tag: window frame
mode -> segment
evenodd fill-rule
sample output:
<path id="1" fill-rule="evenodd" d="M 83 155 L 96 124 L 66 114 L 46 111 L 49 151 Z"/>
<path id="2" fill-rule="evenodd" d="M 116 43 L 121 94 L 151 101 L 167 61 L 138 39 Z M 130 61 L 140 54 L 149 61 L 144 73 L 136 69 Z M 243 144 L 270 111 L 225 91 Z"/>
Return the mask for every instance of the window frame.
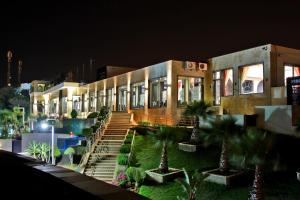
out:
<path id="1" fill-rule="evenodd" d="M 288 66 L 293 68 L 293 77 L 295 77 L 294 74 L 294 69 L 295 67 L 299 67 L 300 69 L 300 64 L 295 64 L 287 63 L 283 63 L 283 69 L 284 73 L 283 74 L 284 84 L 285 88 L 287 86 L 285 76 L 285 67 Z"/>
<path id="2" fill-rule="evenodd" d="M 265 92 L 265 73 L 264 68 L 265 70 L 265 66 L 264 62 L 254 62 L 256 63 L 247 64 L 238 66 L 238 80 L 239 84 L 238 87 L 239 91 L 238 94 L 242 96 L 243 95 L 251 95 L 264 94 Z M 263 68 L 263 77 L 262 82 L 263 80 L 262 84 L 263 82 L 263 92 L 259 93 L 249 93 L 245 94 L 241 93 L 241 88 L 242 90 L 241 83 L 241 68 L 254 65 L 259 65 L 257 64 L 262 64 Z"/>
<path id="3" fill-rule="evenodd" d="M 177 88 L 176 86 L 177 90 L 177 99 L 176 103 L 177 101 L 177 106 L 178 108 L 182 108 L 186 106 L 187 105 L 182 105 L 184 104 L 180 105 L 178 103 L 178 97 L 179 93 L 178 88 L 178 83 L 179 77 L 192 78 L 200 78 L 201 80 L 201 99 L 200 101 L 204 99 L 204 77 L 190 76 L 181 75 L 177 75 Z M 187 102 L 187 104 L 191 103 L 193 102 Z"/>
<path id="4" fill-rule="evenodd" d="M 143 84 L 144 86 L 144 91 L 145 89 L 146 91 L 145 85 L 145 81 L 138 81 L 140 82 L 135 82 L 130 84 L 130 109 L 133 110 L 140 110 L 145 109 L 145 102 L 146 104 L 145 100 L 145 90 L 144 92 L 144 101 L 143 105 L 144 103 L 143 107 L 134 107 L 132 106 L 133 102 L 133 94 L 132 96 L 133 89 L 133 85 L 136 84 Z"/>
<path id="5" fill-rule="evenodd" d="M 159 80 L 163 78 L 165 78 L 167 82 L 167 76 L 160 76 L 162 77 L 153 78 L 148 80 L 148 87 L 149 85 L 148 91 L 149 89 L 148 98 L 148 108 L 150 109 L 154 109 L 165 108 L 168 106 L 151 106 L 151 97 L 152 93 L 151 95 L 152 91 L 151 82 L 154 82 L 155 80 Z M 161 92 L 163 90 L 160 90 L 160 94 Z M 161 95 L 160 98 L 159 100 L 161 100 Z M 167 97 L 168 99 L 168 96 Z"/>

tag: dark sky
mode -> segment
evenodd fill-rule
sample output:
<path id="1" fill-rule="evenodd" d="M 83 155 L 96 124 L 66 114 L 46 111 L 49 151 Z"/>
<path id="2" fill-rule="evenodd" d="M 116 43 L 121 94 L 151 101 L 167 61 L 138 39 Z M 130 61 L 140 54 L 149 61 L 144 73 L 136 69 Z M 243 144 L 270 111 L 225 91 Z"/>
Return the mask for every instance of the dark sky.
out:
<path id="1" fill-rule="evenodd" d="M 6 53 L 9 48 L 13 51 L 15 63 L 19 59 L 23 59 L 23 81 L 53 77 L 59 72 L 80 66 L 84 63 L 88 64 L 90 58 L 96 59 L 96 66 L 111 65 L 132 66 L 141 67 L 171 59 L 200 61 L 212 57 L 268 43 L 272 43 L 300 49 L 300 23 L 299 4 L 291 3 L 254 3 L 250 4 L 240 3 L 193 3 L 189 1 L 182 3 L 167 3 L 155 3 L 155 1 L 119 1 L 107 0 L 70 2 L 50 1 L 33 1 L 36 3 L 28 3 L 28 1 L 11 1 L 0 2 L 0 69 L 3 77 L 3 70 L 6 66 Z"/>

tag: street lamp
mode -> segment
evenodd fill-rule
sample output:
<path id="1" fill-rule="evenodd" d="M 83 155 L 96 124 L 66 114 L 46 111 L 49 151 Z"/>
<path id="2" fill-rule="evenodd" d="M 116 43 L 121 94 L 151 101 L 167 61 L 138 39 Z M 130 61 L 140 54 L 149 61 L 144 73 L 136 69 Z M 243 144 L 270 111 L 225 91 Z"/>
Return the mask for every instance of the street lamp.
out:
<path id="1" fill-rule="evenodd" d="M 55 160 L 54 151 L 55 153 L 54 146 L 54 125 L 50 125 L 49 124 L 44 122 L 44 123 L 41 124 L 41 128 L 44 129 L 46 129 L 50 126 L 51 126 L 51 153 L 52 161 L 52 165 L 55 165 Z"/>

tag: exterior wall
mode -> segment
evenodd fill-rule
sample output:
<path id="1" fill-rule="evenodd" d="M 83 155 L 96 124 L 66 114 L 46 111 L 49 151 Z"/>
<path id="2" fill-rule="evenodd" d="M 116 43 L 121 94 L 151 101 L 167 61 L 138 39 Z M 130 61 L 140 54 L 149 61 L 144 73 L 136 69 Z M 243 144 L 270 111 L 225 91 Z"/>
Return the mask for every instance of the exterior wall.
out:
<path id="1" fill-rule="evenodd" d="M 253 114 L 256 112 L 254 110 L 255 106 L 264 105 L 271 105 L 271 88 L 270 79 L 271 81 L 270 73 L 271 65 L 270 60 L 271 44 L 262 46 L 246 50 L 230 54 L 213 58 L 209 61 L 213 72 L 219 70 L 233 68 L 233 80 L 234 86 L 233 96 L 221 97 L 221 105 L 226 112 L 232 114 Z M 263 63 L 264 67 L 264 92 L 260 94 L 245 94 L 243 95 L 239 94 L 240 89 L 239 74 L 239 67 L 259 63 Z M 213 103 L 211 100 L 215 97 L 208 95 L 213 95 L 212 81 L 210 76 L 207 81 L 211 81 L 211 83 L 209 87 L 210 91 L 206 96 L 206 99 Z"/>
<path id="2" fill-rule="evenodd" d="M 13 139 L 0 139 L 0 149 L 3 150 L 7 151 L 12 152 L 13 147 L 12 140 Z"/>

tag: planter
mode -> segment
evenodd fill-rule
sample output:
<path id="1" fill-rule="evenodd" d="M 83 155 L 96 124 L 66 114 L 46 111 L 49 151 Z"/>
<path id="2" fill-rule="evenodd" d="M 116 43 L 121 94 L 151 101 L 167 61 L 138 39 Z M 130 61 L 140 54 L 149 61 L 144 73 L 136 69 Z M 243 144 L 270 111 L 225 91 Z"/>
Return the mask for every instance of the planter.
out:
<path id="1" fill-rule="evenodd" d="M 201 146 L 199 145 L 191 144 L 187 142 L 181 142 L 183 143 L 178 143 L 178 147 L 180 151 L 181 150 L 187 152 L 196 152 L 199 147 Z"/>
<path id="2" fill-rule="evenodd" d="M 300 169 L 296 172 L 297 176 L 297 178 L 300 182 Z"/>
<path id="3" fill-rule="evenodd" d="M 179 169 L 171 168 L 169 168 L 169 173 L 164 174 L 158 173 L 158 169 L 159 171 L 158 167 L 157 169 L 153 169 L 145 171 L 147 175 L 146 178 L 150 180 L 154 181 L 158 183 L 164 183 L 168 181 L 171 181 L 183 175 L 183 171 Z"/>
<path id="4" fill-rule="evenodd" d="M 209 177 L 205 178 L 205 181 L 213 182 L 218 184 L 227 185 L 225 186 L 230 185 L 239 179 L 244 173 L 243 171 L 235 170 L 231 170 L 225 174 L 223 173 L 218 169 L 214 169 L 212 170 L 203 172 L 203 174 L 208 174 L 208 176 Z"/>

